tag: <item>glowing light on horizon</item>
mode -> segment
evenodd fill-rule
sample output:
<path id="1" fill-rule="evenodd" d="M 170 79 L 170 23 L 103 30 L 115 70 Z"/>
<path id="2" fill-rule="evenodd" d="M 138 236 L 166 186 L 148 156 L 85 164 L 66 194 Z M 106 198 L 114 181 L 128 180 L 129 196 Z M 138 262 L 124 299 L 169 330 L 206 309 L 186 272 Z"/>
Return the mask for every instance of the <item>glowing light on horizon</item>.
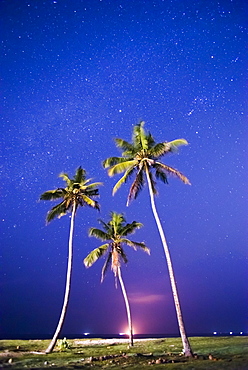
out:
<path id="1" fill-rule="evenodd" d="M 87 332 L 83 334 L 86 336 L 90 334 L 90 333 Z"/>
<path id="2" fill-rule="evenodd" d="M 130 334 L 129 329 L 127 329 L 123 332 L 119 332 L 119 335 L 129 335 Z M 135 329 L 133 327 L 133 335 L 137 334 Z"/>

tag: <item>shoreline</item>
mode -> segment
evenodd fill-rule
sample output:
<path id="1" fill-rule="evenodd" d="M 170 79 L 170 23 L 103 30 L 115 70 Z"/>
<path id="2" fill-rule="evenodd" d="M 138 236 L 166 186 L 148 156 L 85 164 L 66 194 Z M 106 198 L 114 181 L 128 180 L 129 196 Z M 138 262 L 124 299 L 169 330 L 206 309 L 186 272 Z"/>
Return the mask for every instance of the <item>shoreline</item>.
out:
<path id="1" fill-rule="evenodd" d="M 129 338 L 114 338 L 110 339 L 75 339 L 74 342 L 75 344 L 82 345 L 113 345 L 117 343 L 119 344 L 123 343 L 123 344 L 127 343 L 128 345 L 129 341 Z M 159 338 L 143 338 L 139 339 L 134 339 L 134 342 L 147 341 L 157 340 Z"/>

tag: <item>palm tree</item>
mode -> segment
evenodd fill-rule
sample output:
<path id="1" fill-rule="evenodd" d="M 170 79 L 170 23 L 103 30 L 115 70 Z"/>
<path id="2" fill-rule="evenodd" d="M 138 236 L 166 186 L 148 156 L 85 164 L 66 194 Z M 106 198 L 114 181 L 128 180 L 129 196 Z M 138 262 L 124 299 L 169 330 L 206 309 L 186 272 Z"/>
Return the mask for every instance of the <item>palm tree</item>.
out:
<path id="1" fill-rule="evenodd" d="M 129 329 L 129 336 L 130 346 L 133 346 L 133 331 L 130 307 L 125 287 L 121 273 L 121 262 L 127 263 L 127 258 L 122 246 L 124 244 L 128 245 L 136 250 L 139 247 L 149 254 L 151 252 L 142 241 L 141 243 L 132 241 L 126 238 L 127 235 L 135 232 L 135 230 L 143 226 L 141 223 L 134 221 L 131 224 L 127 223 L 123 215 L 115 212 L 110 212 L 110 221 L 106 223 L 100 219 L 99 221 L 104 230 L 96 228 L 91 228 L 88 234 L 106 242 L 108 242 L 90 252 L 84 260 L 85 267 L 91 267 L 97 260 L 108 252 L 106 260 L 102 269 L 101 282 L 103 281 L 107 270 L 110 265 L 115 277 L 116 286 L 117 288 L 117 277 L 119 280 L 126 307 Z"/>
<path id="2" fill-rule="evenodd" d="M 162 181 L 164 183 L 168 183 L 167 175 L 173 175 L 177 177 L 186 184 L 190 184 L 189 180 L 179 171 L 171 167 L 160 162 L 159 159 L 166 154 L 176 151 L 179 146 L 188 144 L 185 139 L 179 139 L 169 142 L 156 143 L 153 137 L 150 133 L 146 133 L 144 129 L 144 121 L 134 126 L 132 139 L 131 143 L 118 138 L 114 140 L 116 144 L 123 152 L 121 157 L 110 157 L 103 162 L 104 168 L 108 168 L 108 173 L 110 177 L 116 174 L 124 173 L 120 180 L 116 183 L 113 189 L 113 196 L 120 187 L 125 182 L 134 174 L 134 180 L 130 188 L 127 200 L 127 205 L 136 198 L 144 186 L 146 178 L 148 185 L 152 209 L 159 232 L 163 246 L 167 262 L 172 291 L 177 315 L 178 323 L 183 345 L 183 349 L 185 356 L 193 356 L 190 344 L 186 334 L 177 289 L 170 253 L 160 219 L 155 205 L 154 194 L 157 194 L 155 178 Z"/>
<path id="3" fill-rule="evenodd" d="M 62 201 L 51 209 L 48 213 L 46 219 L 47 223 L 48 223 L 57 217 L 59 218 L 69 212 L 71 212 L 71 216 L 69 238 L 69 247 L 68 256 L 67 273 L 64 300 L 60 317 L 55 333 L 48 347 L 45 352 L 50 353 L 53 351 L 58 337 L 61 331 L 64 321 L 67 309 L 69 298 L 72 267 L 72 259 L 73 247 L 72 243 L 73 239 L 74 225 L 75 215 L 79 206 L 89 206 L 99 210 L 99 206 L 98 202 L 92 199 L 100 194 L 97 188 L 102 183 L 90 183 L 91 179 L 86 179 L 86 171 L 80 167 L 76 171 L 75 175 L 71 180 L 66 173 L 61 173 L 59 176 L 66 182 L 67 186 L 64 188 L 58 188 L 54 190 L 50 190 L 45 192 L 40 196 L 40 200 L 53 200 L 62 199 Z"/>

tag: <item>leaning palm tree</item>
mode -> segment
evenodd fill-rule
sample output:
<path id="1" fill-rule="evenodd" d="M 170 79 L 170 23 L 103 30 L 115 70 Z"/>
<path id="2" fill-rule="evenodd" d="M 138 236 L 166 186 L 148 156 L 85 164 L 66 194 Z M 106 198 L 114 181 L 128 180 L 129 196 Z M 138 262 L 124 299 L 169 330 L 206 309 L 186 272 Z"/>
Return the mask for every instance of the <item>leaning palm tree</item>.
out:
<path id="1" fill-rule="evenodd" d="M 135 242 L 126 238 L 127 235 L 135 232 L 135 230 L 143 226 L 141 223 L 134 221 L 131 224 L 127 223 L 123 215 L 115 212 L 111 212 L 110 217 L 110 221 L 106 223 L 100 219 L 99 221 L 104 230 L 96 228 L 91 228 L 88 234 L 106 242 L 108 242 L 90 252 L 84 260 L 85 267 L 91 267 L 97 260 L 108 252 L 108 254 L 102 270 L 101 281 L 102 282 L 105 276 L 107 270 L 110 265 L 115 277 L 116 287 L 118 278 L 119 280 L 125 302 L 128 320 L 130 346 L 133 346 L 133 331 L 130 307 L 125 287 L 121 273 L 121 262 L 127 263 L 127 258 L 122 246 L 124 244 L 128 245 L 136 250 L 139 247 L 149 254 L 149 250 L 143 242 Z"/>
<path id="2" fill-rule="evenodd" d="M 103 162 L 104 168 L 108 168 L 108 173 L 110 177 L 116 174 L 124 173 L 120 180 L 116 183 L 113 189 L 113 196 L 123 183 L 134 175 L 134 180 L 130 188 L 127 201 L 127 205 L 138 196 L 144 185 L 146 178 L 148 186 L 152 210 L 155 218 L 163 246 L 167 262 L 172 291 L 176 310 L 180 333 L 183 345 L 183 349 L 185 356 L 192 356 L 192 352 L 189 341 L 186 334 L 179 299 L 174 273 L 169 250 L 159 216 L 156 207 L 153 195 L 157 194 L 155 178 L 165 183 L 168 183 L 167 175 L 173 175 L 177 177 L 186 184 L 190 184 L 189 180 L 179 171 L 171 167 L 160 162 L 160 158 L 165 155 L 176 151 L 179 146 L 188 144 L 185 139 L 179 139 L 169 142 L 156 143 L 153 137 L 150 133 L 146 133 L 144 129 L 144 121 L 142 121 L 133 128 L 132 142 L 130 143 L 119 138 L 115 139 L 115 143 L 123 152 L 121 157 L 110 157 Z"/>
<path id="3" fill-rule="evenodd" d="M 76 171 L 75 175 L 71 180 L 66 173 L 61 173 L 59 176 L 66 182 L 67 186 L 64 188 L 58 188 L 54 190 L 50 190 L 45 192 L 40 196 L 40 200 L 52 200 L 63 199 L 60 203 L 54 206 L 48 213 L 46 219 L 47 223 L 48 223 L 57 217 L 59 218 L 67 213 L 71 212 L 71 216 L 69 238 L 69 247 L 68 256 L 67 273 L 64 300 L 60 317 L 55 333 L 48 347 L 45 352 L 48 353 L 52 352 L 56 344 L 57 339 L 61 331 L 64 321 L 69 300 L 71 277 L 72 268 L 73 238 L 75 214 L 79 206 L 89 206 L 99 210 L 99 206 L 98 202 L 92 199 L 100 194 L 97 187 L 102 183 L 90 183 L 91 179 L 86 179 L 86 171 L 80 167 Z"/>

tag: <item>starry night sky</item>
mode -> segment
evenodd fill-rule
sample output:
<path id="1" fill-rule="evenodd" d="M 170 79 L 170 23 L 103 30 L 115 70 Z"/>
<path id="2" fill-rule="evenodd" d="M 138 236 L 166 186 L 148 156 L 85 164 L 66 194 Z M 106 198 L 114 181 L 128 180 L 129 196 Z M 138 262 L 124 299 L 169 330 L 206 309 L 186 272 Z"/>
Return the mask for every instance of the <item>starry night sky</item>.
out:
<path id="1" fill-rule="evenodd" d="M 135 220 L 145 225 L 131 239 L 145 242 L 151 248 L 151 256 L 125 248 L 129 261 L 122 269 L 131 306 L 135 332 L 146 334 L 178 334 L 178 328 L 164 254 L 150 206 L 147 186 L 129 208 L 125 206 L 130 183 L 126 184 L 112 198 L 111 191 L 119 176 L 110 179 L 100 163 L 106 158 L 120 154 L 113 141 L 115 136 L 130 141 L 133 126 L 141 119 L 158 142 L 185 138 L 190 144 L 180 149 L 178 154 L 165 156 L 163 162 L 183 172 L 192 181 L 190 187 L 171 177 L 168 185 L 158 184 L 157 205 L 171 251 L 187 333 L 247 332 L 247 204 L 247 155 L 245 151 L 248 137 L 247 104 L 247 3 L 243 0 L 122 0 L 29 0 L 1 0 L 0 8 L 2 20 L 1 41 L 1 122 L 2 153 L 1 228 L 1 268 L 0 337 L 52 335 L 56 327 L 63 301 L 68 247 L 69 215 L 45 225 L 46 213 L 55 203 L 38 201 L 41 193 L 64 185 L 58 174 L 65 171 L 72 177 L 77 167 L 82 166 L 93 179 L 105 183 L 100 189 L 101 213 L 89 208 L 79 208 L 76 218 L 74 245 L 74 261 L 70 302 L 62 335 L 89 333 L 113 334 L 126 331 L 127 321 L 121 289 L 115 289 L 112 271 L 100 285 L 101 261 L 86 270 L 81 260 L 93 249 L 100 245 L 99 241 L 86 235 L 90 226 L 99 227 L 97 218 L 108 219 L 109 211 L 124 212 L 127 222 Z"/>

